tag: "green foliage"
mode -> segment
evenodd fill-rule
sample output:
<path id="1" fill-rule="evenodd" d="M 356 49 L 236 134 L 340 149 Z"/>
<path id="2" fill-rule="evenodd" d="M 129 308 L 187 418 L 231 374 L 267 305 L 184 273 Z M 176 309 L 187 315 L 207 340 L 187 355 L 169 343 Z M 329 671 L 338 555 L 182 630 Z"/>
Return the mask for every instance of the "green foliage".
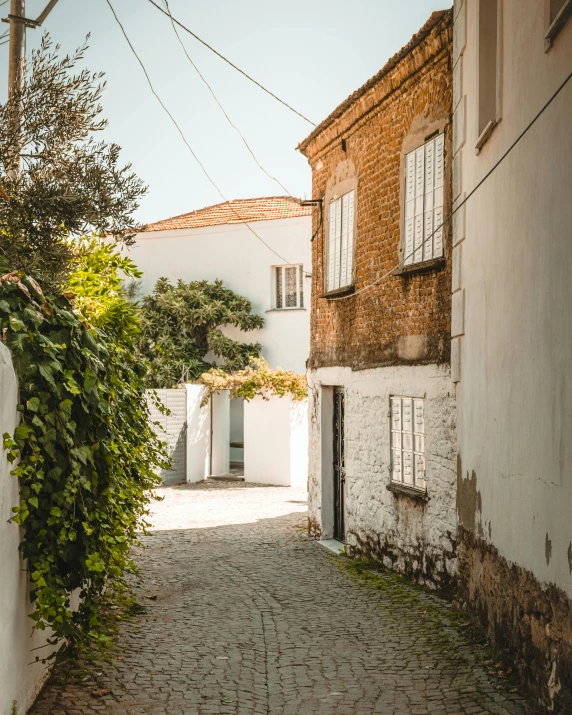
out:
<path id="1" fill-rule="evenodd" d="M 255 397 L 260 396 L 267 400 L 272 396 L 282 397 L 289 396 L 295 401 L 302 401 L 308 397 L 308 383 L 305 375 L 289 370 L 285 371 L 280 368 L 272 369 L 265 360 L 260 358 L 254 358 L 246 368 L 229 374 L 218 368 L 213 368 L 201 376 L 201 381 L 207 388 L 207 394 L 204 400 L 205 405 L 210 394 L 223 390 L 229 390 L 231 398 L 239 397 L 249 401 Z"/>
<path id="2" fill-rule="evenodd" d="M 225 336 L 218 328 L 224 325 L 231 325 L 245 331 L 263 328 L 264 321 L 261 317 L 253 314 L 250 301 L 226 288 L 220 280 L 210 283 L 206 281 L 185 282 L 180 279 L 174 287 L 166 278 L 160 278 L 156 285 L 153 294 L 143 299 L 141 309 L 142 334 L 139 344 L 139 353 L 149 361 L 151 368 L 147 378 L 148 385 L 154 388 L 171 387 L 181 382 L 194 381 L 215 364 L 208 364 L 204 358 L 210 350 L 216 357 L 224 359 L 220 369 L 226 372 L 243 369 L 253 357 L 260 355 L 261 344 L 245 344 Z"/>
<path id="3" fill-rule="evenodd" d="M 103 242 L 95 237 L 82 239 L 76 243 L 77 260 L 74 271 L 67 282 L 66 293 L 73 301 L 75 311 L 93 326 L 100 328 L 123 345 L 132 344 L 137 338 L 140 331 L 138 307 L 130 300 L 123 284 L 125 278 L 139 279 L 142 275 L 133 261 L 119 252 L 114 244 Z"/>
<path id="4" fill-rule="evenodd" d="M 0 108 L 0 253 L 7 258 L 10 266 L 33 275 L 41 282 L 60 287 L 68 276 L 74 261 L 73 244 L 67 239 L 94 232 L 130 242 L 132 238 L 132 215 L 146 189 L 129 166 L 119 166 L 119 146 L 94 139 L 108 124 L 101 117 L 102 107 L 99 103 L 105 86 L 101 75 L 76 68 L 83 62 L 87 44 L 73 54 L 62 58 L 58 55 L 59 47 L 54 47 L 46 34 L 40 48 L 33 52 L 21 85 Z M 17 172 L 19 156 L 22 164 Z"/>
<path id="5" fill-rule="evenodd" d="M 20 485 L 20 504 L 13 509 L 13 521 L 22 526 L 21 551 L 29 566 L 35 610 L 32 616 L 38 629 L 53 628 L 52 643 L 68 643 L 72 649 L 91 642 L 105 643 L 107 637 L 99 630 L 98 609 L 104 592 L 121 587 L 123 573 L 135 569 L 128 553 L 144 523 L 151 497 L 149 490 L 159 483 L 153 469 L 164 464 L 162 446 L 149 424 L 143 384 L 145 368 L 128 348 L 108 339 L 102 331 L 83 325 L 64 296 L 45 296 L 37 283 L 23 273 L 13 272 L 0 277 L 0 335 L 11 352 L 14 366 L 19 379 L 21 420 L 13 435 L 4 434 L 4 445 Z M 78 611 L 72 611 L 69 597 L 76 589 L 81 599 Z"/>

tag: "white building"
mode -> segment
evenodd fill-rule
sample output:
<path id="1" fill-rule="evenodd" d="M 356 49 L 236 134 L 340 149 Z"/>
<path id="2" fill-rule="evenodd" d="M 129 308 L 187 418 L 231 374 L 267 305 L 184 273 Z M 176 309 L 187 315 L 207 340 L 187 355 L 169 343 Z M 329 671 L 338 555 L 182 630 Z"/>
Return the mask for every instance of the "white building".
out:
<path id="1" fill-rule="evenodd" d="M 141 292 L 148 296 L 161 276 L 171 281 L 222 280 L 226 287 L 252 301 L 252 312 L 264 317 L 264 329 L 243 333 L 232 326 L 220 327 L 231 338 L 261 343 L 263 356 L 271 366 L 305 373 L 310 341 L 311 239 L 311 208 L 290 197 L 265 197 L 232 201 L 208 207 L 148 225 L 145 231 L 138 235 L 130 256 L 143 272 Z M 185 463 L 179 431 L 187 424 L 194 424 L 198 417 L 172 414 L 173 434 L 169 431 L 169 440 L 179 447 L 178 468 L 171 472 L 167 480 L 176 481 L 192 473 L 194 481 L 204 474 L 226 474 L 230 463 L 245 463 L 245 479 L 259 482 L 306 485 L 307 433 L 299 427 L 299 410 L 282 398 L 274 406 L 264 403 L 262 410 L 257 399 L 246 408 L 251 414 L 246 416 L 246 445 L 245 440 L 245 407 L 242 400 L 231 400 L 227 410 L 222 406 L 211 413 L 217 416 L 211 431 L 217 433 L 206 445 L 204 432 L 188 435 L 186 455 L 205 452 L 208 456 L 206 467 Z M 270 421 L 280 413 L 279 422 L 270 440 L 255 436 L 263 432 L 265 413 Z M 289 455 L 288 459 L 278 458 L 283 453 Z"/>
<path id="2" fill-rule="evenodd" d="M 260 342 L 263 346 L 262 354 L 271 366 L 304 373 L 309 352 L 309 319 L 311 259 L 311 208 L 302 206 L 298 200 L 287 197 L 265 197 L 267 198 L 236 200 L 208 207 L 148 225 L 146 231 L 138 234 L 135 245 L 131 250 L 131 257 L 143 272 L 141 288 L 143 295 L 149 295 L 159 277 L 167 277 L 171 282 L 221 279 L 226 287 L 251 300 L 253 312 L 262 316 L 265 322 L 263 330 L 245 333 L 241 337 L 248 342 Z M 239 337 L 240 331 L 227 327 L 223 332 L 232 337 Z"/>
<path id="3" fill-rule="evenodd" d="M 553 712 L 572 713 L 572 104 L 572 0 L 460 0 L 455 3 L 454 72 L 454 198 L 458 205 L 494 166 L 568 77 L 569 81 L 516 146 L 454 218 L 452 368 L 457 387 L 459 556 L 461 596 L 482 619 L 497 645 L 510 650 L 521 674 Z"/>

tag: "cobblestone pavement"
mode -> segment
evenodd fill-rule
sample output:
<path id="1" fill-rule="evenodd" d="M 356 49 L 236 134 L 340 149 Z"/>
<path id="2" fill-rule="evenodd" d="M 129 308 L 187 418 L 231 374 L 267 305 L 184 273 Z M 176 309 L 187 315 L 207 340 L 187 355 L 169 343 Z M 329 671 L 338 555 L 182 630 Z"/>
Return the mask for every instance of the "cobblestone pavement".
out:
<path id="1" fill-rule="evenodd" d="M 153 532 L 146 540 L 148 549 L 136 553 L 143 577 L 136 599 L 148 609 L 134 621 L 122 623 L 113 665 L 95 666 L 82 684 L 50 682 L 31 711 L 34 715 L 132 713 L 207 715 L 394 715 L 508 713 L 533 713 L 510 682 L 498 679 L 477 647 L 468 645 L 457 627 L 448 626 L 445 616 L 452 613 L 446 604 L 391 577 L 380 577 L 369 586 L 342 564 L 350 562 L 305 539 L 305 494 L 290 489 L 239 484 L 206 483 L 160 490 L 166 498 L 154 508 Z"/>

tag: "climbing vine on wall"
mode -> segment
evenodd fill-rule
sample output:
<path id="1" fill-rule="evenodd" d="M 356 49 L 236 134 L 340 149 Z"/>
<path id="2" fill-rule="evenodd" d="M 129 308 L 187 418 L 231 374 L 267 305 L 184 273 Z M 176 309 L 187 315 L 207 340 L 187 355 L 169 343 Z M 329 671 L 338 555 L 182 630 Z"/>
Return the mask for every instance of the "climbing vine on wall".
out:
<path id="1" fill-rule="evenodd" d="M 201 376 L 201 381 L 207 388 L 205 404 L 211 394 L 221 390 L 229 390 L 231 398 L 239 397 L 249 401 L 258 395 L 268 400 L 271 396 L 283 397 L 288 396 L 295 401 L 302 401 L 308 397 L 308 386 L 306 376 L 295 371 L 271 368 L 263 358 L 253 358 L 249 366 L 242 370 L 229 373 L 217 368 L 212 369 Z"/>
<path id="2" fill-rule="evenodd" d="M 103 592 L 121 585 L 124 574 L 135 569 L 128 553 L 145 523 L 151 488 L 158 484 L 153 468 L 164 463 L 161 444 L 148 423 L 148 410 L 142 385 L 146 369 L 128 348 L 110 340 L 104 333 L 82 322 L 64 296 L 45 296 L 38 284 L 24 273 L 14 272 L 0 276 L 0 336 L 11 352 L 14 366 L 19 379 L 21 420 L 13 435 L 4 434 L 4 447 L 20 485 L 20 504 L 14 507 L 13 521 L 22 526 L 21 550 L 29 568 L 35 611 L 32 616 L 38 629 L 53 628 L 52 643 L 73 649 L 89 642 L 106 641 L 99 629 L 98 608 Z M 72 610 L 72 594 L 79 596 L 78 610 Z"/>

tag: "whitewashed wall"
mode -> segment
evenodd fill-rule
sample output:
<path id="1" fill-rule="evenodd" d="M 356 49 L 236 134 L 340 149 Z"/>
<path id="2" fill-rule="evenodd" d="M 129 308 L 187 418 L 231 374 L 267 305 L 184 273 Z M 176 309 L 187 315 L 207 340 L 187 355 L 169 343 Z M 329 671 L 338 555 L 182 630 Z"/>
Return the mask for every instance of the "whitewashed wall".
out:
<path id="1" fill-rule="evenodd" d="M 307 420 L 308 410 L 307 401 L 297 403 L 286 397 L 282 398 L 274 397 L 266 401 L 261 397 L 256 397 L 244 405 L 244 423 L 245 451 L 244 474 L 246 482 L 281 485 L 305 489 L 307 484 L 308 424 Z"/>
<path id="2" fill-rule="evenodd" d="M 454 550 L 456 526 L 455 399 L 448 366 L 427 365 L 387 367 L 356 371 L 340 366 L 309 371 L 310 395 L 309 420 L 309 515 L 312 525 L 323 538 L 333 538 L 333 480 L 332 465 L 333 415 L 331 401 L 328 406 L 328 394 L 332 387 L 343 387 L 345 391 L 346 542 L 352 546 L 366 545 L 371 552 L 382 558 L 387 567 L 412 575 L 430 586 L 442 584 L 456 574 L 457 566 Z M 390 482 L 390 398 L 393 394 L 424 398 L 426 473 L 428 501 L 423 507 L 406 496 L 394 494 L 386 489 Z"/>
<path id="3" fill-rule="evenodd" d="M 20 530 L 18 526 L 8 521 L 12 515 L 11 508 L 19 503 L 18 481 L 10 475 L 10 466 L 3 451 L 0 455 L 0 567 L 1 571 L 0 586 L 0 715 L 12 715 L 12 704 L 16 702 L 16 713 L 24 713 L 31 705 L 48 674 L 47 667 L 40 664 L 29 665 L 38 653 L 43 657 L 49 654 L 49 648 L 38 651 L 32 650 L 45 644 L 47 634 L 39 631 L 32 635 L 32 622 L 27 616 L 33 609 L 30 603 L 26 568 L 18 550 L 20 539 Z M 0 435 L 6 432 L 12 434 L 18 422 L 16 408 L 18 391 L 16 378 L 8 349 L 0 341 Z"/>
<path id="4" fill-rule="evenodd" d="M 265 318 L 265 328 L 241 336 L 238 330 L 226 327 L 224 332 L 231 337 L 239 337 L 248 342 L 260 342 L 263 346 L 263 355 L 271 366 L 305 372 L 305 363 L 309 353 L 309 334 L 310 278 L 305 279 L 305 310 L 272 310 L 272 266 L 286 263 L 267 248 L 244 225 L 223 225 L 203 228 L 152 232 L 138 234 L 135 246 L 128 250 L 130 256 L 144 273 L 141 288 L 143 295 L 150 294 L 159 277 L 167 277 L 173 282 L 180 278 L 186 281 L 221 279 L 228 288 L 248 298 L 253 303 L 253 312 Z M 311 216 L 295 218 L 254 222 L 253 226 L 260 237 L 289 262 L 303 265 L 306 272 L 311 273 Z"/>

